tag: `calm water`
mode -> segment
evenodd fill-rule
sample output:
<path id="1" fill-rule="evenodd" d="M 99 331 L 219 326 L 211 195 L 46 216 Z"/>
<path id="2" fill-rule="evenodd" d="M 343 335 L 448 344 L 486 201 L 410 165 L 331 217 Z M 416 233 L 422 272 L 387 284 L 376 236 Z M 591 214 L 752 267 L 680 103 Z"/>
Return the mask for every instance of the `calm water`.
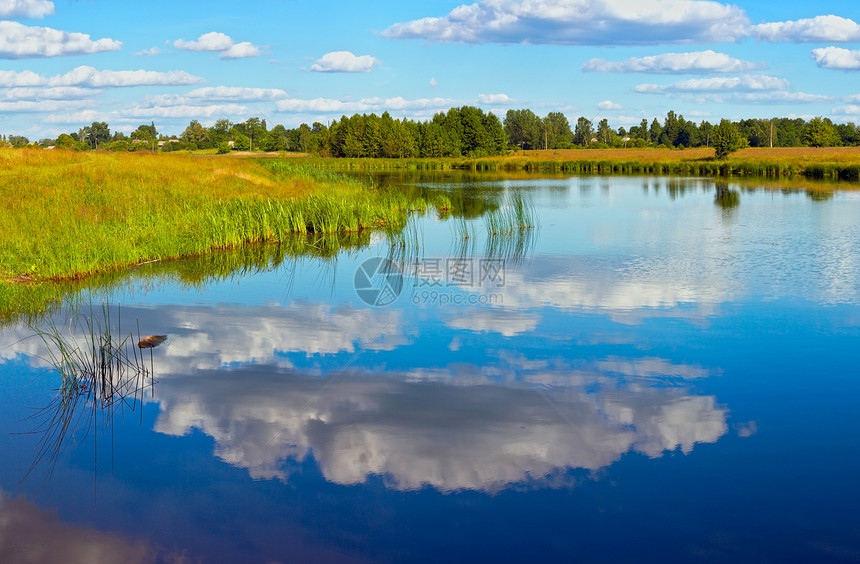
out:
<path id="1" fill-rule="evenodd" d="M 507 561 L 663 562 L 696 559 L 715 562 L 858 561 L 860 549 L 860 191 L 817 193 L 728 184 L 674 178 L 520 178 L 440 175 L 380 178 L 432 198 L 444 192 L 466 209 L 468 218 L 417 217 L 399 248 L 376 234 L 365 247 L 341 252 L 336 258 L 287 260 L 273 269 L 243 269 L 191 285 L 172 275 L 161 279 L 134 275 L 120 287 L 87 295 L 99 313 L 105 300 L 126 331 L 169 335 L 149 358 L 158 380 L 111 415 L 83 406 L 62 449 L 31 467 L 56 415 L 58 376 L 49 370 L 46 345 L 25 324 L 0 330 L 0 561 L 88 562 Z M 534 207 L 539 226 L 524 233 L 488 239 L 482 214 L 509 205 L 519 193 Z M 402 269 L 364 283 L 357 271 L 373 274 L 373 257 L 392 257 Z"/>

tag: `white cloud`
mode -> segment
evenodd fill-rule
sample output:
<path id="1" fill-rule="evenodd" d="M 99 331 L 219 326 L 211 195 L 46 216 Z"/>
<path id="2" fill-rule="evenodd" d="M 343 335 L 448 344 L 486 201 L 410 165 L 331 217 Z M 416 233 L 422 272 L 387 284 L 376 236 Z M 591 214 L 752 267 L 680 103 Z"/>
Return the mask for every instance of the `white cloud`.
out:
<path id="1" fill-rule="evenodd" d="M 348 72 L 352 73 L 363 72 L 371 72 L 376 66 L 380 64 L 379 60 L 369 55 L 357 56 L 348 51 L 336 51 L 325 54 L 312 65 L 310 70 L 314 72 Z"/>
<path id="2" fill-rule="evenodd" d="M 764 68 L 764 64 L 740 60 L 723 53 L 718 53 L 711 50 L 682 53 L 666 53 L 654 56 L 640 57 L 632 57 L 620 62 L 613 62 L 598 58 L 587 61 L 581 66 L 581 70 L 588 72 L 648 73 L 657 74 L 712 73 L 745 72 Z"/>
<path id="3" fill-rule="evenodd" d="M 216 87 L 209 87 L 199 88 L 185 94 L 189 98 L 200 98 L 210 100 L 217 100 L 266 101 L 282 99 L 287 97 L 287 93 L 283 90 L 277 89 L 234 87 L 229 87 L 220 86 Z"/>
<path id="4" fill-rule="evenodd" d="M 483 105 L 503 105 L 515 103 L 517 101 L 513 99 L 505 94 L 478 94 L 478 101 Z"/>
<path id="5" fill-rule="evenodd" d="M 55 11 L 53 2 L 45 0 L 0 0 L 0 17 L 5 18 L 42 18 L 48 15 L 53 15 Z"/>
<path id="6" fill-rule="evenodd" d="M 159 106 L 147 107 L 143 105 L 135 106 L 121 112 L 124 117 L 136 119 L 141 118 L 182 118 L 187 117 L 198 118 L 204 118 L 234 116 L 244 116 L 250 114 L 251 110 L 247 106 L 236 104 L 217 104 L 208 106 L 190 105 Z"/>
<path id="7" fill-rule="evenodd" d="M 187 85 L 198 84 L 206 81 L 202 78 L 192 75 L 184 71 L 172 71 L 164 72 L 140 70 L 126 71 L 99 70 L 88 66 L 80 66 L 62 75 L 58 75 L 47 80 L 47 84 L 51 86 L 59 86 L 76 85 L 94 87 L 114 87 Z"/>
<path id="8" fill-rule="evenodd" d="M 229 36 L 223 33 L 217 32 L 210 32 L 200 36 L 197 40 L 187 41 L 180 39 L 173 42 L 173 46 L 179 49 L 195 51 L 216 52 L 221 52 L 220 58 L 225 59 L 245 58 L 259 56 L 261 53 L 260 48 L 249 42 L 234 43 L 234 40 Z"/>
<path id="9" fill-rule="evenodd" d="M 225 51 L 233 46 L 233 40 L 228 35 L 218 32 L 211 32 L 202 35 L 195 41 L 187 41 L 180 39 L 173 42 L 173 46 L 180 49 L 195 51 Z"/>
<path id="10" fill-rule="evenodd" d="M 830 46 L 829 47 L 813 49 L 811 55 L 819 67 L 828 69 L 843 70 L 860 70 L 860 50 L 851 50 Z"/>
<path id="11" fill-rule="evenodd" d="M 152 47 L 152 48 L 140 51 L 133 53 L 133 56 L 156 56 L 161 54 L 162 52 L 159 47 Z"/>
<path id="12" fill-rule="evenodd" d="M 741 102 L 774 104 L 775 103 L 793 104 L 794 103 L 811 103 L 824 102 L 832 99 L 830 96 L 800 92 L 777 91 L 776 92 L 739 93 L 732 96 L 732 99 Z"/>
<path id="13" fill-rule="evenodd" d="M 854 105 L 852 104 L 833 108 L 831 112 L 835 115 L 839 115 L 854 116 L 860 115 L 860 105 Z"/>
<path id="14" fill-rule="evenodd" d="M 597 107 L 602 110 L 621 110 L 622 106 L 609 100 L 598 102 Z"/>
<path id="15" fill-rule="evenodd" d="M 855 42 L 860 41 L 860 26 L 853 20 L 833 15 L 827 15 L 791 21 L 765 23 L 753 26 L 752 33 L 758 40 L 774 42 Z"/>
<path id="16" fill-rule="evenodd" d="M 776 77 L 761 75 L 746 75 L 739 77 L 719 77 L 682 80 L 668 85 L 642 84 L 636 86 L 635 91 L 641 93 L 679 93 L 712 92 L 722 93 L 731 92 L 748 92 L 772 90 L 782 90 L 791 87 L 788 80 Z"/>
<path id="17" fill-rule="evenodd" d="M 29 87 L 18 87 L 0 90 L 0 99 L 7 100 L 67 100 L 88 99 L 102 92 L 88 88 L 72 87 L 39 88 Z"/>
<path id="18" fill-rule="evenodd" d="M 193 90 L 183 95 L 164 94 L 145 97 L 139 106 L 148 108 L 174 106 L 204 106 L 214 102 L 255 102 L 279 100 L 287 98 L 287 94 L 282 90 L 276 89 L 235 87 L 217 86 L 219 87 L 204 87 Z"/>
<path id="19" fill-rule="evenodd" d="M 435 77 L 431 77 L 429 84 L 431 87 L 435 88 L 438 84 L 438 83 Z"/>
<path id="20" fill-rule="evenodd" d="M 728 41 L 738 40 L 748 34 L 749 21 L 744 11 L 736 6 L 711 1 L 689 0 L 480 0 L 475 4 L 459 6 L 443 17 L 430 17 L 408 22 L 394 24 L 382 32 L 382 36 L 398 39 L 417 38 L 441 42 L 551 44 L 584 44 L 617 45 Z"/>
<path id="21" fill-rule="evenodd" d="M 98 70 L 88 66 L 79 66 L 64 74 L 51 77 L 46 77 L 30 71 L 17 72 L 13 71 L 0 71 L 0 88 L 35 87 L 54 87 L 49 91 L 60 92 L 59 87 L 105 88 L 114 87 L 190 85 L 204 82 L 203 78 L 194 76 L 182 71 L 174 71 L 162 72 L 139 70 L 131 71 Z M 90 90 L 90 96 L 99 93 Z M 67 92 L 73 91 L 67 88 Z"/>
<path id="22" fill-rule="evenodd" d="M 45 85 L 47 81 L 44 77 L 34 72 L 27 70 L 19 72 L 6 70 L 0 70 L 0 87 L 38 86 Z"/>
<path id="23" fill-rule="evenodd" d="M 401 97 L 395 97 L 386 99 L 376 98 L 368 98 L 357 101 L 346 101 L 320 98 L 309 100 L 295 99 L 281 100 L 276 103 L 277 109 L 282 112 L 292 113 L 315 112 L 327 113 L 381 111 L 392 110 L 424 110 L 428 109 L 445 110 L 459 103 L 455 100 L 442 98 L 407 100 Z"/>
<path id="24" fill-rule="evenodd" d="M 312 454 L 326 480 L 340 484 L 358 484 L 375 475 L 385 477 L 386 486 L 399 490 L 414 490 L 429 486 L 445 492 L 467 489 L 494 492 L 522 482 L 541 481 L 557 472 L 576 467 L 591 472 L 610 465 L 627 452 L 635 451 L 656 459 L 669 451 L 691 452 L 697 443 L 714 443 L 727 432 L 726 413 L 711 396 L 693 396 L 676 387 L 619 384 L 615 379 L 601 381 L 600 371 L 561 373 L 530 369 L 522 377 L 528 381 L 551 381 L 553 386 L 532 387 L 494 383 L 487 377 L 505 366 L 465 366 L 428 373 L 376 374 L 373 379 L 359 374 L 341 373 L 327 376 L 338 384 L 330 387 L 317 378 L 287 369 L 253 374 L 254 379 L 266 378 L 265 394 L 240 384 L 246 377 L 241 371 L 203 373 L 194 378 L 171 378 L 160 383 L 157 432 L 179 436 L 197 428 L 214 439 L 214 454 L 229 464 L 246 469 L 255 478 L 288 478 L 290 465 L 284 461 L 300 461 Z M 645 359 L 655 364 L 676 368 L 660 359 Z M 615 359 L 616 368 L 625 369 L 622 359 Z M 404 402 L 418 407 L 404 411 Z"/>
<path id="25" fill-rule="evenodd" d="M 10 21 L 0 21 L 0 58 L 11 59 L 64 56 L 96 53 L 121 49 L 122 43 L 113 39 L 105 38 L 94 41 L 87 34 L 67 32 L 46 27 L 33 27 Z"/>
<path id="26" fill-rule="evenodd" d="M 233 45 L 228 49 L 221 53 L 220 58 L 225 59 L 247 58 L 259 56 L 261 53 L 260 48 L 249 42 L 242 42 Z"/>
<path id="27" fill-rule="evenodd" d="M 789 91 L 790 83 L 786 80 L 778 77 L 758 75 L 747 75 L 740 77 L 720 77 L 684 80 L 667 85 L 647 84 L 637 85 L 634 90 L 639 93 L 678 95 L 691 98 L 700 103 L 719 103 L 728 102 L 758 104 L 780 104 L 824 102 L 833 98 L 824 95 Z"/>
<path id="28" fill-rule="evenodd" d="M 71 111 L 92 105 L 92 101 L 86 100 L 17 100 L 15 101 L 0 101 L 0 113 L 37 112 L 54 112 Z"/>
<path id="29" fill-rule="evenodd" d="M 43 120 L 47 123 L 67 124 L 88 123 L 95 121 L 106 121 L 112 125 L 116 123 L 147 121 L 153 119 L 199 119 L 246 116 L 252 113 L 247 106 L 236 104 L 193 105 L 156 105 L 138 104 L 120 111 L 85 110 L 81 111 L 51 114 Z M 41 110 L 41 111 L 62 112 L 62 108 Z"/>

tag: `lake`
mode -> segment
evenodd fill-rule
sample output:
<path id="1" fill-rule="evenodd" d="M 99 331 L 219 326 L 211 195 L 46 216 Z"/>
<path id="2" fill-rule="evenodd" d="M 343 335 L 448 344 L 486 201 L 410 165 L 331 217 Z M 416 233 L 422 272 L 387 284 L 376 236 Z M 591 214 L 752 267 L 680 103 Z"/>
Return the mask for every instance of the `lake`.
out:
<path id="1" fill-rule="evenodd" d="M 435 173 L 378 175 L 378 183 L 419 194 L 432 203 L 444 195 L 454 202 L 453 214 L 416 213 L 400 237 L 368 233 L 342 246 L 286 256 L 277 247 L 262 247 L 138 269 L 115 283 L 81 292 L 76 309 L 0 329 L 0 562 L 187 562 L 572 561 L 855 562 L 860 555 L 860 191 L 663 177 L 548 177 Z M 87 324 L 108 319 L 137 363 L 121 369 L 138 380 L 123 392 L 113 381 L 59 392 L 62 380 L 50 361 L 53 340 L 33 335 L 53 327 L 91 357 Z M 510 223 L 516 206 L 524 206 L 533 226 L 522 230 Z M 157 348 L 136 349 L 139 336 L 168 335 Z"/>

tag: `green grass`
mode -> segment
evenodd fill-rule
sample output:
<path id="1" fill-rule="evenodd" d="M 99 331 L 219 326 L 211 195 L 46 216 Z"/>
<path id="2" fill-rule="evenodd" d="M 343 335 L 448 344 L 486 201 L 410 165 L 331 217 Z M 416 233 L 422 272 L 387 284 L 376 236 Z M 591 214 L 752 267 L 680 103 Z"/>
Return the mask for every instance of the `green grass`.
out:
<path id="1" fill-rule="evenodd" d="M 283 240 L 288 234 L 351 232 L 375 228 L 395 229 L 404 224 L 409 205 L 404 198 L 376 189 L 367 183 L 332 172 L 280 162 L 230 158 L 197 158 L 184 155 L 84 154 L 55 151 L 0 151 L 0 264 L 0 280 L 71 278 L 146 261 L 193 254 L 255 242 Z"/>
<path id="2" fill-rule="evenodd" d="M 80 279 L 152 261 L 199 255 L 218 249 L 231 249 L 253 244 L 276 242 L 316 252 L 295 236 L 347 234 L 372 230 L 397 231 L 404 226 L 411 208 L 426 206 L 422 201 L 414 205 L 404 195 L 377 188 L 366 181 L 286 159 L 245 159 L 241 158 L 28 150 L 0 150 L 0 316 L 39 311 L 64 292 L 38 282 Z M 331 250 L 330 239 L 314 239 Z"/>
<path id="3" fill-rule="evenodd" d="M 731 155 L 725 160 L 715 160 L 713 149 L 701 148 L 684 150 L 654 149 L 558 150 L 520 152 L 498 157 L 483 158 L 367 159 L 298 159 L 313 166 L 338 170 L 362 171 L 407 169 L 426 171 L 447 170 L 556 173 L 590 175 L 634 174 L 639 175 L 674 175 L 732 177 L 807 178 L 849 181 L 860 181 L 860 148 L 750 148 Z"/>

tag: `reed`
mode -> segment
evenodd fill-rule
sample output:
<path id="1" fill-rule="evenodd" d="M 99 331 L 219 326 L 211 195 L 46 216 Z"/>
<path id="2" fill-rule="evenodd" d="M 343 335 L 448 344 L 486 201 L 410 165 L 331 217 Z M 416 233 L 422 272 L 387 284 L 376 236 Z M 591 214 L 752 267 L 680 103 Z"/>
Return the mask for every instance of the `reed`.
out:
<path id="1" fill-rule="evenodd" d="M 79 277 L 149 261 L 199 254 L 218 248 L 230 248 L 256 242 L 281 241 L 293 234 L 351 232 L 379 228 L 396 228 L 405 224 L 409 203 L 404 197 L 378 189 L 364 181 L 332 171 L 270 159 L 201 158 L 184 155 L 149 155 L 27 150 L 0 150 L 0 285 L 37 280 Z"/>
<path id="2" fill-rule="evenodd" d="M 699 148 L 681 151 L 668 149 L 582 149 L 517 152 L 503 156 L 475 159 L 462 158 L 388 159 L 329 159 L 313 158 L 306 161 L 314 167 L 335 170 L 392 170 L 401 169 L 431 171 L 454 170 L 484 172 L 488 171 L 507 172 L 517 171 L 590 175 L 634 174 L 639 175 L 685 175 L 727 177 L 812 178 L 849 181 L 860 181 L 860 147 L 813 148 L 805 147 L 749 148 L 733 154 L 726 160 L 715 160 L 713 149 Z"/>
<path id="3" fill-rule="evenodd" d="M 24 478 L 42 463 L 46 464 L 50 473 L 63 449 L 70 443 L 80 444 L 94 428 L 109 428 L 116 413 L 141 411 L 146 390 L 153 390 L 155 383 L 152 347 L 143 345 L 146 339 L 134 338 L 131 332 L 123 333 L 118 310 L 116 318 L 112 318 L 111 307 L 103 303 L 100 313 L 90 305 L 88 314 L 72 307 L 66 322 L 58 326 L 52 317 L 30 326 L 35 336 L 43 342 L 47 355 L 44 359 L 59 377 L 59 385 L 50 403 L 29 418 L 37 423 L 32 433 L 40 435 L 36 455 Z M 151 342 L 160 344 L 164 340 L 163 336 L 152 336 Z M 150 348 L 149 363 L 145 358 L 142 348 Z"/>

